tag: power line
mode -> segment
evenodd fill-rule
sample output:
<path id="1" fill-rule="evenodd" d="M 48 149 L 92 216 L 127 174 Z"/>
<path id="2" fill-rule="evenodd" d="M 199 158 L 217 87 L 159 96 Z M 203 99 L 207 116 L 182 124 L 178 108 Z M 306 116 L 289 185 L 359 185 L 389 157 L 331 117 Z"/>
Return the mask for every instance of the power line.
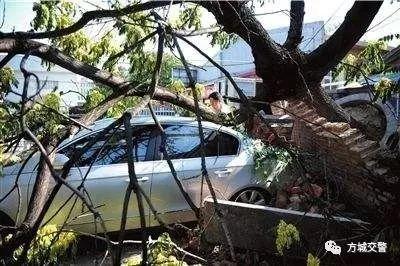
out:
<path id="1" fill-rule="evenodd" d="M 279 13 L 283 13 L 289 16 L 290 16 L 290 11 L 287 9 L 281 9 L 283 10 L 271 11 L 272 12 L 256 13 L 253 15 L 258 16 L 270 15 Z"/>
<path id="2" fill-rule="evenodd" d="M 306 49 L 308 46 L 315 38 L 320 31 L 325 28 L 325 26 L 333 17 L 340 9 L 343 5 L 346 0 L 345 0 L 343 1 L 342 1 L 340 5 L 338 7 L 328 19 L 328 20 L 323 23 L 323 24 L 319 29 L 307 43 L 304 49 Z"/>
<path id="3" fill-rule="evenodd" d="M 375 31 L 388 26 L 389 25 L 390 25 L 400 20 L 400 18 L 398 18 L 392 21 L 382 25 L 374 29 L 372 32 L 376 32 Z"/>
<path id="4" fill-rule="evenodd" d="M 367 32 L 375 28 L 391 17 L 400 10 L 400 6 L 399 8 L 395 10 L 395 11 L 386 17 L 378 23 L 373 26 L 365 31 Z"/>

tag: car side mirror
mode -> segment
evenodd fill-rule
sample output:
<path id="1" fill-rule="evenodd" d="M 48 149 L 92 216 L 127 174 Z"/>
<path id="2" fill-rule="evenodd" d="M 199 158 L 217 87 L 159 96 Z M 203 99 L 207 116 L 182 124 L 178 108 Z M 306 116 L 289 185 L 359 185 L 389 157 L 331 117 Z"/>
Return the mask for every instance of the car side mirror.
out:
<path id="1" fill-rule="evenodd" d="M 53 162 L 53 166 L 55 170 L 62 170 L 62 169 L 64 166 L 69 160 L 69 158 L 63 154 L 56 154 L 55 158 Z"/>

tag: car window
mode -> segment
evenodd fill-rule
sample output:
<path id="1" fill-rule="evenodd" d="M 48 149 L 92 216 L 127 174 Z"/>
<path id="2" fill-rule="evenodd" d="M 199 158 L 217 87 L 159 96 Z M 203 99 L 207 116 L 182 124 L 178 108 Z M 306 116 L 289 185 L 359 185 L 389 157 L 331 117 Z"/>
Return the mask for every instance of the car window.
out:
<path id="1" fill-rule="evenodd" d="M 97 142 L 89 149 L 85 152 L 77 163 L 77 166 L 89 166 L 94 161 L 93 165 L 105 165 L 121 163 L 127 163 L 127 154 L 126 152 L 127 148 L 124 128 L 119 128 L 114 134 L 110 132 L 106 134 L 102 134 L 100 140 Z M 133 131 L 133 142 L 134 152 L 133 156 L 135 161 L 147 161 L 147 148 L 150 142 L 152 127 L 148 126 L 144 126 L 142 127 L 135 127 Z M 92 139 L 97 135 L 93 134 L 69 145 L 60 152 L 70 158 L 74 152 L 83 147 Z"/>
<path id="2" fill-rule="evenodd" d="M 200 139 L 197 127 L 182 125 L 166 125 L 164 129 L 166 134 L 166 149 L 171 159 L 177 159 L 201 157 L 200 148 Z M 226 155 L 234 155 L 238 153 L 239 142 L 235 137 L 225 133 L 205 128 L 204 127 L 205 149 L 205 153 L 207 157 Z"/>
<path id="3" fill-rule="evenodd" d="M 239 143 L 238 139 L 235 137 L 231 135 L 227 134 L 223 132 L 219 132 L 218 135 L 218 147 L 219 149 L 218 154 L 219 156 L 224 155 L 235 155 L 238 153 Z"/>

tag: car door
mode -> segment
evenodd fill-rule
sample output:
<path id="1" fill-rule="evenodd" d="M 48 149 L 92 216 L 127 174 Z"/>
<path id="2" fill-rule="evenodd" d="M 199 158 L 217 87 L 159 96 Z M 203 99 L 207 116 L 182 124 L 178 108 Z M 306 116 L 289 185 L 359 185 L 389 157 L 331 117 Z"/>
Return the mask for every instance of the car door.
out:
<path id="1" fill-rule="evenodd" d="M 75 187 L 79 187 L 83 179 L 85 179 L 83 191 L 86 197 L 100 213 L 106 225 L 107 231 L 115 231 L 119 230 L 121 218 L 123 202 L 126 190 L 129 183 L 129 178 L 127 161 L 125 132 L 123 128 L 119 129 L 111 136 L 112 133 L 103 134 L 100 140 L 91 148 L 87 151 L 77 163 L 77 167 L 72 168 L 68 177 L 68 182 Z M 135 126 L 133 134 L 135 167 L 135 171 L 140 185 L 146 194 L 150 195 L 152 171 L 153 171 L 153 151 L 151 150 L 154 140 L 152 137 L 153 126 Z M 91 231 L 95 230 L 102 231 L 98 224 L 95 229 L 93 216 L 79 200 L 75 205 L 72 213 L 69 218 L 70 222 L 70 226 L 78 230 Z M 137 205 L 136 197 L 133 192 L 130 198 L 130 202 L 128 211 L 126 229 L 140 227 L 140 217 Z M 86 144 L 95 135 L 91 135 L 69 146 L 62 151 L 67 156 L 69 156 L 78 149 Z M 65 187 L 59 192 L 58 203 L 61 207 L 63 200 L 69 197 L 72 193 Z M 64 218 L 68 209 L 72 207 L 73 200 L 66 207 L 63 215 L 59 215 Z M 144 203 L 146 215 L 148 217 L 149 210 L 148 205 Z M 92 167 L 90 168 L 91 162 L 94 162 Z"/>
<path id="2" fill-rule="evenodd" d="M 186 191 L 197 206 L 200 206 L 201 182 L 201 168 L 200 145 L 200 140 L 197 127 L 187 124 L 181 124 L 168 124 L 164 125 L 166 137 L 165 147 L 174 165 L 178 175 Z M 189 206 L 172 177 L 166 160 L 155 161 L 155 169 L 153 177 L 152 192 L 152 200 L 157 206 L 162 215 L 167 222 L 181 222 L 194 220 L 194 216 Z M 204 128 L 204 132 L 206 141 L 206 163 L 214 188 L 217 193 L 219 198 L 223 198 L 223 193 L 227 185 L 223 177 L 228 175 L 230 171 L 234 172 L 233 168 L 226 166 L 235 156 L 228 157 L 217 156 L 220 148 L 218 144 L 219 135 L 218 132 L 210 129 Z M 203 197 L 209 195 L 206 183 L 204 183 L 203 190 Z M 238 143 L 233 143 L 230 147 L 237 153 Z M 157 146 L 161 146 L 161 135 L 158 136 Z"/>
<path id="3" fill-rule="evenodd" d="M 204 127 L 205 151 L 205 159 L 207 172 L 217 198 L 222 199 L 229 199 L 225 192 L 228 185 L 229 178 L 239 172 L 242 166 L 241 161 L 237 159 L 237 157 L 239 146 L 239 142 L 237 138 L 227 133 L 218 130 Z M 192 127 L 191 132 L 193 134 L 192 149 L 193 153 L 189 156 L 182 158 L 183 170 L 183 181 L 193 199 L 194 199 L 197 206 L 201 206 L 203 199 L 211 195 L 206 180 L 202 180 L 201 154 L 200 151 L 200 141 L 197 127 Z"/>
<path id="4" fill-rule="evenodd" d="M 163 156 L 161 144 L 162 142 L 160 130 L 157 130 L 156 148 L 154 166 L 153 179 L 151 191 L 151 199 L 152 203 L 164 222 L 169 223 L 176 221 L 175 218 L 175 212 L 190 209 L 187 203 L 174 179 L 167 161 Z M 180 158 L 175 155 L 177 147 L 175 147 L 175 152 L 171 149 L 171 145 L 167 144 L 166 147 L 172 163 L 179 179 L 182 179 L 182 162 Z M 155 226 L 159 224 L 157 222 L 152 215 L 151 221 L 151 225 Z M 193 220 L 192 214 L 189 212 L 188 214 L 190 218 L 186 219 Z M 167 140 L 167 143 L 170 143 L 174 140 Z M 181 222 L 186 221 L 183 218 Z M 167 127 L 165 132 L 168 132 Z"/>

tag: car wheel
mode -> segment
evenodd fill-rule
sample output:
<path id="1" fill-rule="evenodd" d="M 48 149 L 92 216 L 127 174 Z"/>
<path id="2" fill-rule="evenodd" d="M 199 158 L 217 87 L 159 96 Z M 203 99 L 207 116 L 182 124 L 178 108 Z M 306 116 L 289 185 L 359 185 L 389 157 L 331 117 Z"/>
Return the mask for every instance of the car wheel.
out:
<path id="1" fill-rule="evenodd" d="M 237 194 L 233 199 L 235 202 L 239 202 L 251 204 L 260 205 L 266 206 L 270 204 L 271 199 L 270 195 L 266 192 L 259 189 L 254 188 L 250 188 L 242 191 Z"/>

